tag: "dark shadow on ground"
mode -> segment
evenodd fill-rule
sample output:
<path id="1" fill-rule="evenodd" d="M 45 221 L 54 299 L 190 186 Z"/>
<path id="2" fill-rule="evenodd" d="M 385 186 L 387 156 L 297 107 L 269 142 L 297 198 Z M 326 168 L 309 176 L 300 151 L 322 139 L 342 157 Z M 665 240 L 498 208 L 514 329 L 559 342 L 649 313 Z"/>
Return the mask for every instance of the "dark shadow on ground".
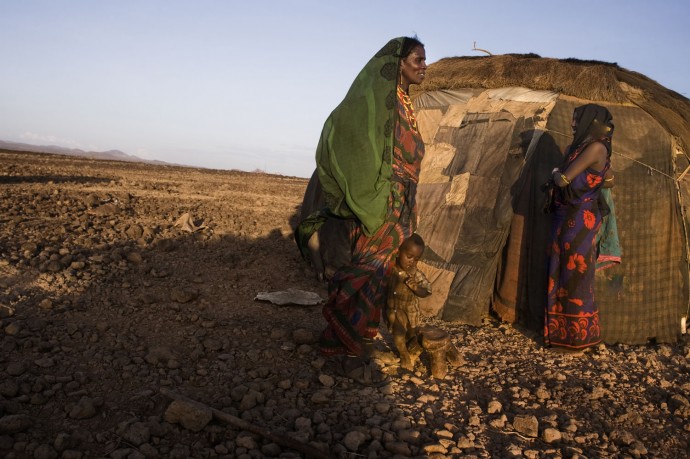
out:
<path id="1" fill-rule="evenodd" d="M 0 184 L 40 183 L 46 184 L 49 183 L 61 184 L 70 183 L 80 184 L 95 183 L 102 183 L 110 181 L 104 178 L 84 176 L 61 176 L 57 175 L 39 176 L 19 176 L 0 176 Z"/>

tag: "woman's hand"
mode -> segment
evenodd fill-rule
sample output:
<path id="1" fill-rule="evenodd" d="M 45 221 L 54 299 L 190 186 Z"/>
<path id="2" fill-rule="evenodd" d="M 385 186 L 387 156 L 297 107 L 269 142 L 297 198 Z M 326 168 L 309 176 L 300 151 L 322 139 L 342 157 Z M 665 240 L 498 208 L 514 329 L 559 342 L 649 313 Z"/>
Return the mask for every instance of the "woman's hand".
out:
<path id="1" fill-rule="evenodd" d="M 570 184 L 570 179 L 568 179 L 566 175 L 559 170 L 558 168 L 554 168 L 552 171 L 552 179 L 555 185 L 559 187 L 564 187 Z"/>

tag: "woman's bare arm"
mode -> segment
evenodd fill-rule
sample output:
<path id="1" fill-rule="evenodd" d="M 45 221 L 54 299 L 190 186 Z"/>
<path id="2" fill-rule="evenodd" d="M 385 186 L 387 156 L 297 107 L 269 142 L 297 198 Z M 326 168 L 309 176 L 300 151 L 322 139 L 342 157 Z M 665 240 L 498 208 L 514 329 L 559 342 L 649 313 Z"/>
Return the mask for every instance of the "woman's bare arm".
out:
<path id="1" fill-rule="evenodd" d="M 552 175 L 556 186 L 563 187 L 569 185 L 572 180 L 588 168 L 592 168 L 598 170 L 602 170 L 605 166 L 608 152 L 605 146 L 599 142 L 593 142 L 575 159 L 565 171 L 554 170 Z"/>

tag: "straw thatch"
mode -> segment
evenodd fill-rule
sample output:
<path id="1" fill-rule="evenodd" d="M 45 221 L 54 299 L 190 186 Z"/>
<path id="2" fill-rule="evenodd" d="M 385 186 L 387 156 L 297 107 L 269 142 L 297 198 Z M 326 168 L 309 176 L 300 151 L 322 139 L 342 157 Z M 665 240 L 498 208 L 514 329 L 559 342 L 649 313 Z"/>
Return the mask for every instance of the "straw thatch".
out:
<path id="1" fill-rule="evenodd" d="M 430 65 L 424 83 L 419 87 L 413 87 L 413 98 L 422 92 L 468 88 L 490 89 L 516 86 L 539 90 L 547 90 L 587 100 L 625 104 L 629 103 L 638 106 L 655 118 L 673 135 L 677 137 L 685 153 L 690 153 L 690 100 L 643 75 L 620 67 L 615 63 L 588 60 L 543 58 L 535 54 L 509 54 L 489 56 L 469 56 L 445 58 Z"/>

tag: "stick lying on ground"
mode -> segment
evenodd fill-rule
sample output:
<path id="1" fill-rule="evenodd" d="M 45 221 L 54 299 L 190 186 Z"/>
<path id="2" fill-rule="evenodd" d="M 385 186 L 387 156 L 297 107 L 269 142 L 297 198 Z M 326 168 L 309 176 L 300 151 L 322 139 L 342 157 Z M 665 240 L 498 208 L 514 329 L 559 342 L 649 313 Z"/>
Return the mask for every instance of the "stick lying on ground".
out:
<path id="1" fill-rule="evenodd" d="M 309 445 L 297 440 L 281 434 L 272 432 L 250 423 L 242 419 L 211 407 L 165 388 L 161 388 L 160 392 L 164 395 L 172 399 L 197 406 L 203 409 L 210 410 L 215 418 L 239 429 L 247 431 L 261 436 L 281 445 L 305 454 L 307 458 L 322 459 L 329 459 L 331 456 Z"/>

